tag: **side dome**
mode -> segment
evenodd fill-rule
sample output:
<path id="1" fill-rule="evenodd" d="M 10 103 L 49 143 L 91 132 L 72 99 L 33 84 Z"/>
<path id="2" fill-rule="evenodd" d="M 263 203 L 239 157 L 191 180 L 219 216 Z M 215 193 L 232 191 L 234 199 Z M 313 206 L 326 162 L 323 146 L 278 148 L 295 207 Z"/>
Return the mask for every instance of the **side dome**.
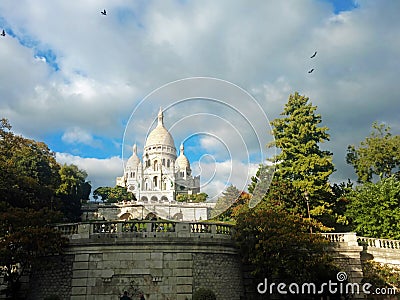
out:
<path id="1" fill-rule="evenodd" d="M 158 115 L 158 123 L 155 129 L 152 130 L 146 139 L 145 148 L 156 145 L 164 145 L 169 146 L 175 148 L 174 141 L 171 135 L 168 131 L 164 126 L 163 121 L 163 114 L 160 108 L 160 111 Z"/>
<path id="2" fill-rule="evenodd" d="M 137 148 L 136 143 L 133 147 L 133 152 L 132 156 L 128 159 L 126 166 L 127 170 L 129 168 L 134 169 L 140 164 L 140 160 L 138 156 L 137 155 Z"/>
<path id="3" fill-rule="evenodd" d="M 179 169 L 185 169 L 190 170 L 190 165 L 189 161 L 185 155 L 184 154 L 184 148 L 183 144 L 181 144 L 180 149 L 180 154 L 176 160 L 176 163 L 179 167 Z"/>

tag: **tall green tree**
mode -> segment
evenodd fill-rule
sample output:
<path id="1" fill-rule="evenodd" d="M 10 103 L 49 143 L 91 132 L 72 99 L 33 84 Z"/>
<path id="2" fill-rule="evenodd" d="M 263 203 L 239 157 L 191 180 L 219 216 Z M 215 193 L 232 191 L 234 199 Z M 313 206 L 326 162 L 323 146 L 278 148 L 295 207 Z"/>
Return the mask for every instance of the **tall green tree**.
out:
<path id="1" fill-rule="evenodd" d="M 89 200 L 89 196 L 91 191 L 91 187 L 90 182 L 86 181 L 87 175 L 86 171 L 80 169 L 74 164 L 69 165 L 63 164 L 59 171 L 60 179 L 60 183 L 56 191 L 57 197 L 61 199 L 62 203 L 61 210 L 64 214 L 67 220 L 72 221 L 76 221 L 80 219 L 81 213 L 81 202 Z"/>
<path id="2" fill-rule="evenodd" d="M 379 238 L 400 239 L 400 182 L 394 176 L 383 179 L 376 183 L 366 183 L 358 187 L 348 195 L 349 203 L 347 206 L 346 215 L 352 223 L 354 231 L 363 236 Z"/>
<path id="3" fill-rule="evenodd" d="M 327 200 L 331 190 L 328 180 L 334 170 L 334 166 L 332 162 L 332 153 L 326 150 L 320 149 L 320 144 L 329 140 L 328 128 L 324 126 L 319 126 L 322 121 L 321 116 L 315 112 L 317 107 L 312 105 L 307 97 L 299 95 L 296 91 L 295 95 L 290 95 L 288 101 L 281 114 L 282 118 L 275 119 L 271 123 L 275 141 L 267 145 L 270 147 L 276 147 L 280 149 L 280 153 L 273 157 L 272 162 L 276 165 L 275 178 L 278 181 L 290 181 L 293 187 L 302 194 L 308 194 L 312 214 L 317 215 L 324 214 L 325 209 L 329 204 Z"/>
<path id="4" fill-rule="evenodd" d="M 362 183 L 371 181 L 374 175 L 379 176 L 380 179 L 387 178 L 395 173 L 399 173 L 400 163 L 400 135 L 391 135 L 391 127 L 374 122 L 372 126 L 372 132 L 365 140 L 360 143 L 358 147 L 351 145 L 348 146 L 348 152 L 346 158 L 347 163 L 352 164 L 358 177 L 358 182 Z"/>

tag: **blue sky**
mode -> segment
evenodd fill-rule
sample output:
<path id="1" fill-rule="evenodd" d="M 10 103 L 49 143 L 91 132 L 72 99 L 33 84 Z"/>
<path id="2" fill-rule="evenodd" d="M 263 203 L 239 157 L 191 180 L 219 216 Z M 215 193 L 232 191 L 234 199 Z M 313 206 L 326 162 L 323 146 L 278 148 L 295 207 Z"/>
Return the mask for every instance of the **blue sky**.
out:
<path id="1" fill-rule="evenodd" d="M 78 6 L 68 1 L 19 1 L 5 0 L 0 2 L 0 26 L 8 34 L 0 39 L 0 54 L 3 60 L 0 70 L 0 114 L 10 120 L 15 132 L 47 143 L 62 163 L 74 163 L 87 171 L 94 188 L 104 185 L 112 186 L 122 171 L 122 148 L 127 156 L 134 141 L 141 147 L 161 105 L 165 110 L 165 123 L 174 135 L 176 147 L 185 139 L 185 153 L 192 162 L 194 171 L 208 179 L 215 172 L 213 183 L 204 188 L 210 194 L 221 192 L 227 183 L 245 187 L 249 173 L 254 172 L 260 159 L 259 145 L 265 145 L 270 139 L 267 121 L 278 117 L 291 93 L 297 91 L 308 96 L 322 116 L 324 124 L 330 128 L 331 140 L 321 146 L 333 152 L 337 171 L 330 177 L 335 183 L 355 178 L 353 169 L 344 162 L 348 144 L 357 144 L 370 133 L 372 121 L 384 122 L 392 127 L 395 134 L 400 132 L 398 99 L 400 95 L 397 80 L 400 68 L 400 22 L 396 12 L 400 11 L 400 2 L 396 0 L 327 1 L 321 0 L 255 1 L 252 6 L 245 1 L 118 1 L 81 1 Z M 232 83 L 236 88 L 175 85 L 163 90 L 158 88 L 177 80 L 198 76 L 216 78 Z M 207 96 L 218 100 L 214 107 L 209 101 L 185 102 L 179 101 L 189 95 L 195 97 Z M 252 107 L 253 99 L 241 99 L 239 86 L 253 97 L 260 107 Z M 139 107 L 139 113 L 128 123 L 131 113 Z M 123 146 L 124 129 L 128 125 L 128 135 Z M 107 9 L 107 17 L 100 14 L 102 9 Z M 263 147 L 263 157 L 271 154 Z M 313 51 L 318 51 L 317 56 L 310 60 Z M 240 116 L 232 107 L 239 107 Z M 257 134 L 252 136 L 252 126 Z M 141 103 L 150 94 L 148 100 Z"/>

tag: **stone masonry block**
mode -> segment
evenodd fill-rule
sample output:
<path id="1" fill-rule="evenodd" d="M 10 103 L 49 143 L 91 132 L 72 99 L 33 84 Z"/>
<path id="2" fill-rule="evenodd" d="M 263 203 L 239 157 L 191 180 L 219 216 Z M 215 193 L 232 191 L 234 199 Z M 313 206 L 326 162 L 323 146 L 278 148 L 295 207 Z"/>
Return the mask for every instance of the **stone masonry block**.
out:
<path id="1" fill-rule="evenodd" d="M 72 296 L 81 295 L 86 295 L 86 287 L 72 287 L 71 294 Z"/>
<path id="2" fill-rule="evenodd" d="M 85 278 L 76 278 L 72 279 L 72 286 L 75 287 L 86 287 L 87 285 L 87 279 Z"/>
<path id="3" fill-rule="evenodd" d="M 175 253 L 163 253 L 163 259 L 167 261 L 174 260 L 176 259 L 177 254 Z"/>
<path id="4" fill-rule="evenodd" d="M 161 268 L 159 269 L 163 268 L 163 261 L 159 260 L 154 260 L 156 261 L 150 261 L 149 263 L 149 267 L 152 268 Z"/>
<path id="5" fill-rule="evenodd" d="M 189 285 L 189 284 L 191 285 L 193 281 L 193 278 L 191 277 L 176 277 L 176 283 L 179 285 Z"/>
<path id="6" fill-rule="evenodd" d="M 192 269 L 174 269 L 173 274 L 175 276 L 179 276 L 183 277 L 188 276 L 192 276 Z"/>
<path id="7" fill-rule="evenodd" d="M 179 294 L 186 293 L 184 294 L 192 293 L 192 285 L 177 285 L 176 288 L 177 294 Z"/>
<path id="8" fill-rule="evenodd" d="M 101 253 L 92 253 L 94 254 L 90 254 L 89 261 L 92 262 L 98 262 L 103 260 L 103 254 Z"/>
<path id="9" fill-rule="evenodd" d="M 86 270 L 74 270 L 73 273 L 73 278 L 86 278 L 88 274 L 88 271 Z"/>
<path id="10" fill-rule="evenodd" d="M 133 259 L 136 260 L 149 260 L 150 258 L 150 253 L 146 253 L 141 252 L 137 253 L 133 253 Z"/>
<path id="11" fill-rule="evenodd" d="M 176 268 L 181 269 L 187 269 L 192 268 L 193 263 L 191 262 L 193 261 L 177 261 L 176 264 Z"/>
<path id="12" fill-rule="evenodd" d="M 192 254 L 190 253 L 177 253 L 176 256 L 176 260 L 192 260 Z"/>
<path id="13" fill-rule="evenodd" d="M 163 260 L 163 253 L 159 252 L 157 253 L 151 253 L 150 255 L 150 259 L 153 260 Z"/>
<path id="14" fill-rule="evenodd" d="M 119 261 L 124 260 L 128 261 L 132 260 L 132 253 L 104 253 L 103 256 L 103 261 Z"/>
<path id="15" fill-rule="evenodd" d="M 89 254 L 76 254 L 75 257 L 75 262 L 77 262 L 88 261 L 89 259 Z"/>
<path id="16" fill-rule="evenodd" d="M 89 262 L 85 261 L 86 262 L 74 262 L 73 265 L 73 269 L 76 270 L 88 269 L 89 265 Z"/>

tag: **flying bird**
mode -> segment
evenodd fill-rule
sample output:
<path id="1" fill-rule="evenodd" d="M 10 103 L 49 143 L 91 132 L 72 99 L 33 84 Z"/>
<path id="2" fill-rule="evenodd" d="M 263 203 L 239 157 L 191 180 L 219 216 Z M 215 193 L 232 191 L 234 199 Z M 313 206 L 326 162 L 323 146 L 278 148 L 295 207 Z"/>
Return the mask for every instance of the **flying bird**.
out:
<path id="1" fill-rule="evenodd" d="M 102 12 L 101 10 L 101 14 L 103 15 L 107 15 L 105 8 Z"/>
<path id="2" fill-rule="evenodd" d="M 317 52 L 316 50 L 314 53 L 310 58 L 314 58 L 316 56 Z"/>
<path id="3" fill-rule="evenodd" d="M 314 70 L 314 68 L 313 68 L 307 72 L 309 73 L 309 74 L 313 72 Z"/>
<path id="4" fill-rule="evenodd" d="M 2 30 L 1 36 L 5 36 L 6 35 L 5 30 Z"/>

